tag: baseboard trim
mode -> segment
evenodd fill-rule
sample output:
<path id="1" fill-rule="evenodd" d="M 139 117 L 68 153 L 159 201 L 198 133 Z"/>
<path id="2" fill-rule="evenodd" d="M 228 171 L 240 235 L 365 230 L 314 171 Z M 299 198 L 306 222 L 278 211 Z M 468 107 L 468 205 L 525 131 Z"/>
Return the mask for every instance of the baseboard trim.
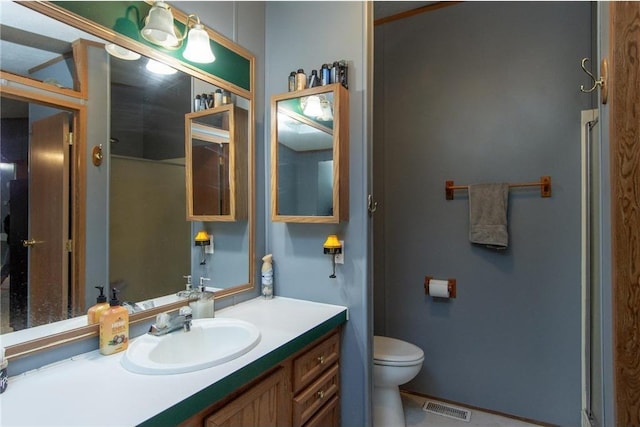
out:
<path id="1" fill-rule="evenodd" d="M 497 411 L 485 408 L 479 407 L 456 401 L 442 398 L 440 397 L 426 394 L 404 389 L 400 389 L 401 392 L 439 401 L 450 404 L 464 407 L 472 410 L 476 410 L 495 415 L 515 420 L 546 427 L 558 427 L 557 425 L 544 422 Z"/>

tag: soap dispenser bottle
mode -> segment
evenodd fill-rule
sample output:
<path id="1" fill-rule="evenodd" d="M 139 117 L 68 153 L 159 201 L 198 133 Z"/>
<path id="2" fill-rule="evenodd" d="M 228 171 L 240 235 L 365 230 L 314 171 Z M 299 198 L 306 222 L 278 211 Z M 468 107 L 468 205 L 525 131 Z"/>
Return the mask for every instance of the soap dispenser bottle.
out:
<path id="1" fill-rule="evenodd" d="M 193 319 L 206 318 L 214 318 L 214 293 L 206 290 L 205 281 L 209 281 L 209 278 L 201 277 L 200 282 L 198 293 L 198 300 L 193 301 L 189 304 L 192 309 L 192 315 Z"/>
<path id="2" fill-rule="evenodd" d="M 273 273 L 272 258 L 272 254 L 267 254 L 262 259 L 263 263 L 261 269 L 262 294 L 265 299 L 269 299 L 273 298 Z"/>
<path id="3" fill-rule="evenodd" d="M 110 300 L 110 307 L 101 314 L 100 321 L 99 348 L 101 354 L 108 355 L 116 353 L 127 349 L 129 337 L 129 314 L 126 308 L 122 307 L 117 297 L 118 290 L 114 288 L 112 291 L 112 297 Z"/>
<path id="4" fill-rule="evenodd" d="M 104 286 L 95 286 L 95 288 L 99 290 L 99 294 L 97 298 L 96 304 L 89 308 L 87 315 L 87 323 L 90 325 L 99 323 L 101 314 L 110 307 L 110 306 L 104 293 Z"/>

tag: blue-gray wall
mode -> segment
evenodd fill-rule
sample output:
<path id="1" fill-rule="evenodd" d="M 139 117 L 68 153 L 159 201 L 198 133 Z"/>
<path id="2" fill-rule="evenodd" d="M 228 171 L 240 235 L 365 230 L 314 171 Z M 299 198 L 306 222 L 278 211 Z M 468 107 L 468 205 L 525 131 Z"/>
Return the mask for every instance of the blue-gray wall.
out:
<path id="1" fill-rule="evenodd" d="M 580 111 L 590 108 L 590 96 L 579 93 L 579 85 L 585 83 L 579 60 L 591 56 L 591 5 L 586 2 L 468 2 L 377 27 L 375 35 L 375 147 L 374 174 L 381 177 L 375 192 L 381 203 L 381 239 L 376 235 L 375 248 L 382 275 L 376 275 L 376 332 L 408 340 L 424 349 L 426 358 L 421 373 L 405 388 L 422 393 L 532 419 L 568 426 L 580 425 L 581 402 L 581 322 Z M 457 190 L 453 201 L 445 201 L 444 182 L 451 179 L 457 184 L 537 181 L 543 174 L 552 176 L 552 198 L 541 198 L 539 189 L 511 189 L 509 207 L 509 248 L 501 253 L 469 244 L 468 238 L 468 194 Z M 458 299 L 438 302 L 423 294 L 424 275 L 457 279 Z"/>
<path id="2" fill-rule="evenodd" d="M 344 331 L 341 382 L 342 415 L 343 425 L 361 426 L 369 424 L 370 352 L 371 331 L 369 325 L 370 309 L 367 279 L 367 233 L 368 221 L 366 211 L 367 168 L 366 101 L 367 52 L 366 47 L 366 2 L 267 2 L 266 7 L 266 75 L 265 82 L 267 106 L 271 95 L 287 92 L 287 77 L 292 70 L 303 68 L 307 73 L 327 62 L 344 59 L 349 63 L 350 128 L 350 183 L 350 220 L 339 225 L 273 223 L 267 218 L 266 240 L 268 250 L 274 254 L 275 291 L 277 295 L 348 306 L 349 318 Z M 331 259 L 323 253 L 323 242 L 328 234 L 336 234 L 345 241 L 345 264 L 337 266 L 337 279 L 330 279 Z M 266 191 L 269 187 L 268 173 L 262 183 Z M 265 211 L 269 213 L 269 205 L 265 204 Z M 271 165 L 268 158 L 265 166 Z"/>

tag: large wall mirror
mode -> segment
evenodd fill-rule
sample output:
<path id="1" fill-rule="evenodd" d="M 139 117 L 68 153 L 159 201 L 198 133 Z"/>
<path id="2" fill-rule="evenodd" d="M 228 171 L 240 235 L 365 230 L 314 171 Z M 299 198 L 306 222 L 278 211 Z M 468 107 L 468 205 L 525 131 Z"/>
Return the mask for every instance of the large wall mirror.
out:
<path id="1" fill-rule="evenodd" d="M 0 15 L 1 30 L 2 183 L 1 194 L 3 279 L 1 301 L 3 345 L 11 358 L 51 345 L 50 333 L 64 334 L 64 340 L 95 335 L 98 327 L 85 327 L 84 313 L 95 302 L 97 285 L 119 289 L 121 299 L 130 303 L 134 322 L 182 304 L 176 294 L 185 287 L 184 275 L 209 276 L 217 298 L 253 289 L 254 206 L 253 201 L 253 92 L 194 68 L 167 55 L 65 12 L 50 3 L 29 2 L 28 7 L 12 2 L 3 2 Z M 218 88 L 230 92 L 232 105 L 245 116 L 242 176 L 246 191 L 245 214 L 231 224 L 188 221 L 186 209 L 185 116 L 192 112 L 195 94 L 212 93 Z M 205 227 L 215 238 L 215 251 L 206 265 L 199 265 L 199 249 L 194 246 L 194 232 Z M 127 48 L 115 52 L 133 52 L 133 59 L 107 53 L 104 46 L 115 41 Z M 216 34 L 226 46 L 247 58 L 253 68 L 253 55 Z M 38 255 L 48 246 L 53 246 L 46 269 Z M 57 153 L 41 143 L 55 139 Z M 164 73 L 150 72 L 151 66 L 164 64 Z M 177 20 L 186 20 L 180 11 L 173 10 Z M 38 159 L 44 164 L 41 174 Z"/>

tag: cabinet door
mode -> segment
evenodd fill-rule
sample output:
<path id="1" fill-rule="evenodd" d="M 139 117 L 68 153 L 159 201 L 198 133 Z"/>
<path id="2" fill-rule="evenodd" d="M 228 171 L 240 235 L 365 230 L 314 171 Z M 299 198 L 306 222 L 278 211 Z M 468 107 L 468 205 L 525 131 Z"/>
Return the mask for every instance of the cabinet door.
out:
<path id="1" fill-rule="evenodd" d="M 281 368 L 255 385 L 206 419 L 205 427 L 281 427 L 290 425 L 291 415 L 290 401 L 287 397 L 286 388 L 287 380 L 286 369 Z"/>

